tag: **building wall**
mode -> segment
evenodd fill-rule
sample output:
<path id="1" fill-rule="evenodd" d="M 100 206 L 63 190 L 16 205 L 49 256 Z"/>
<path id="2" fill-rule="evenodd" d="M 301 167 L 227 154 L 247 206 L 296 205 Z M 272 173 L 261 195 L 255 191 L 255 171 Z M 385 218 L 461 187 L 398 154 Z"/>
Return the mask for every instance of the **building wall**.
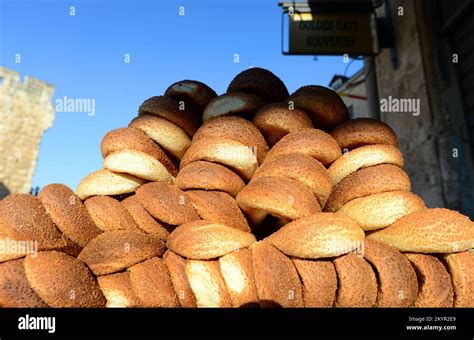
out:
<path id="1" fill-rule="evenodd" d="M 354 86 L 348 85 L 351 83 L 356 83 L 364 79 L 365 74 L 363 69 L 358 72 L 352 77 L 343 85 L 337 90 L 347 107 L 352 107 L 351 119 L 356 118 L 367 117 L 367 101 L 363 99 L 354 98 L 343 95 L 346 94 L 354 95 L 362 97 L 366 97 L 366 90 L 365 83 L 363 82 Z"/>
<path id="2" fill-rule="evenodd" d="M 375 59 L 378 90 L 380 100 L 391 97 L 397 99 L 418 99 L 420 104 L 420 113 L 417 117 L 410 113 L 398 112 L 380 112 L 381 119 L 390 125 L 398 135 L 399 147 L 405 158 L 405 169 L 412 180 L 412 191 L 421 196 L 429 207 L 444 207 L 446 204 L 443 191 L 443 184 L 438 156 L 434 118 L 430 106 L 427 90 L 427 85 L 420 44 L 420 35 L 418 29 L 414 1 L 393 0 L 393 15 L 398 63 L 397 70 L 393 66 L 389 49 L 384 49 Z M 403 6 L 403 16 L 398 15 L 398 6 Z"/>
<path id="3" fill-rule="evenodd" d="M 17 72 L 0 67 L 0 78 L 1 82 L 0 89 L 0 199 L 11 193 L 25 193 L 30 191 L 41 139 L 44 131 L 52 125 L 55 113 L 51 100 L 54 90 L 52 86 L 34 78 L 26 77 L 22 83 Z"/>

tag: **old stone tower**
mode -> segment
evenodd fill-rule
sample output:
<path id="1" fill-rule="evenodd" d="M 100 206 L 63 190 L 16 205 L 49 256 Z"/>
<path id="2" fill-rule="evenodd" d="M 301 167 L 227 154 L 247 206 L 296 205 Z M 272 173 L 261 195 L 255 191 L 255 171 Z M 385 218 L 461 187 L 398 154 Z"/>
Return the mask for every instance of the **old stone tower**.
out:
<path id="1" fill-rule="evenodd" d="M 12 193 L 25 193 L 30 191 L 32 179 L 37 161 L 40 142 L 43 134 L 53 123 L 55 113 L 52 103 L 51 104 L 54 87 L 35 78 L 27 77 L 21 83 L 19 73 L 0 66 L 0 199 Z"/>

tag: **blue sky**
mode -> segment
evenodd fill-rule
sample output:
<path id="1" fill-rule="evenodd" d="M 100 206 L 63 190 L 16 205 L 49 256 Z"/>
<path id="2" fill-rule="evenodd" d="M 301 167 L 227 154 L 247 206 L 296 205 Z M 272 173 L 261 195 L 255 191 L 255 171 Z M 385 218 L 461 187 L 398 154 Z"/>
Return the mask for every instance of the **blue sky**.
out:
<path id="1" fill-rule="evenodd" d="M 89 173 L 101 168 L 100 141 L 108 130 L 124 126 L 136 115 L 139 105 L 148 97 L 162 94 L 169 84 L 182 79 L 195 79 L 205 82 L 219 93 L 223 93 L 233 76 L 252 65 L 267 68 L 283 79 L 290 92 L 303 85 L 312 84 L 326 85 L 335 73 L 343 74 L 347 66 L 340 57 L 318 57 L 317 61 L 311 56 L 284 56 L 281 52 L 281 9 L 275 0 L 192 0 L 166 0 L 156 1 L 146 0 L 108 1 L 1 0 L 0 29 L 0 65 L 45 81 L 56 86 L 53 100 L 64 97 L 96 99 L 95 117 L 83 112 L 57 112 L 54 125 L 44 134 L 32 186 L 42 187 L 50 183 L 64 183 L 75 189 L 80 180 Z M 346 70 L 349 76 L 362 66 L 357 60 Z M 15 63 L 16 53 L 21 53 L 21 63 Z M 130 63 L 124 63 L 124 54 L 130 54 Z M 236 52 L 240 57 L 240 63 L 233 63 Z M 185 16 L 179 16 L 180 6 L 184 6 Z M 70 15 L 70 6 L 75 6 L 75 16 Z"/>

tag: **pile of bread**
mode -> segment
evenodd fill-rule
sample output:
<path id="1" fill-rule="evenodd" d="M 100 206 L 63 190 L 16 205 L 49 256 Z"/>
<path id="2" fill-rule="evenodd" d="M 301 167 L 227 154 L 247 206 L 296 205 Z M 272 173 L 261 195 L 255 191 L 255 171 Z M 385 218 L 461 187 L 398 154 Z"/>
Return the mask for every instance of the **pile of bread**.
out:
<path id="1" fill-rule="evenodd" d="M 370 119 L 349 119 L 346 106 L 334 91 L 320 86 L 305 86 L 290 95 L 282 81 L 271 72 L 260 68 L 251 68 L 237 75 L 230 84 L 226 93 L 219 96 L 208 86 L 198 81 L 184 80 L 171 85 L 163 96 L 151 97 L 140 106 L 138 115 L 127 127 L 109 131 L 102 140 L 103 168 L 85 177 L 74 192 L 63 184 L 49 184 L 36 196 L 16 193 L 0 201 L 0 241 L 4 245 L 0 253 L 0 306 L 9 307 L 317 307 L 474 307 L 474 223 L 458 212 L 440 208 L 426 208 L 422 199 L 410 191 L 410 181 L 403 169 L 403 156 L 397 148 L 397 137 L 389 125 Z M 18 251 L 20 242 L 34 242 L 37 251 L 28 254 Z"/>

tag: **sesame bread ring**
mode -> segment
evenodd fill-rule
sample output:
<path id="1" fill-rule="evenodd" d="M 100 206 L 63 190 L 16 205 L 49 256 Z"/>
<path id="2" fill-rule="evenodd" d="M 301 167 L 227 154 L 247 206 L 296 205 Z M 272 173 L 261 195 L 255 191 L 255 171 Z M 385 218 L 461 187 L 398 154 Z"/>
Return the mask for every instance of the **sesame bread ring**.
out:
<path id="1" fill-rule="evenodd" d="M 291 260 L 276 248 L 269 244 L 261 241 L 253 244 L 250 248 L 252 255 L 253 270 L 259 303 L 261 307 L 287 307 L 291 308 L 300 307 L 304 307 L 303 296 L 303 288 L 297 271 Z"/>
<path id="2" fill-rule="evenodd" d="M 331 179 L 325 167 L 317 160 L 307 155 L 294 153 L 296 154 L 285 154 L 273 157 L 265 161 L 254 174 L 252 181 L 262 177 L 268 177 L 291 178 L 299 181 L 309 187 L 318 201 L 322 209 L 325 205 L 327 200 L 333 188 Z"/>
<path id="3" fill-rule="evenodd" d="M 454 307 L 474 307 L 474 253 L 472 249 L 461 253 L 455 253 L 444 256 L 447 268 L 451 276 L 454 288 L 455 298 Z"/>
<path id="4" fill-rule="evenodd" d="M 205 122 L 197 131 L 193 138 L 193 143 L 201 139 L 212 139 L 218 137 L 229 138 L 239 142 L 254 150 L 260 165 L 262 163 L 269 149 L 264 137 L 256 126 L 246 119 L 236 116 L 224 116 L 222 117 L 218 117 Z"/>
<path id="5" fill-rule="evenodd" d="M 155 257 L 135 265 L 129 268 L 131 285 L 134 292 L 140 300 L 143 307 L 162 308 L 173 308 L 180 307 L 178 299 L 173 287 L 171 279 L 166 266 L 161 259 Z"/>
<path id="6" fill-rule="evenodd" d="M 230 168 L 238 174 L 245 181 L 249 181 L 258 167 L 258 161 L 256 155 L 252 149 L 240 142 L 228 138 L 218 137 L 219 138 L 207 139 L 202 139 L 192 143 L 181 161 L 180 166 L 182 168 L 193 162 L 202 160 L 212 162 L 219 163 Z"/>
<path id="7" fill-rule="evenodd" d="M 191 138 L 201 123 L 200 119 L 191 106 L 186 104 L 185 102 L 181 102 L 165 96 L 154 96 L 144 101 L 139 109 L 139 114 L 149 114 L 157 116 L 172 122 L 186 132 Z"/>
<path id="8" fill-rule="evenodd" d="M 303 286 L 303 294 L 304 306 L 307 308 L 315 308 L 332 307 L 335 299 L 337 287 L 337 278 L 333 263 L 331 261 L 323 260 L 313 260 L 292 258 L 292 261 L 297 270 Z"/>
<path id="9" fill-rule="evenodd" d="M 371 232 L 368 238 L 389 244 L 401 251 L 424 253 L 443 253 L 460 252 L 474 247 L 474 224 L 468 217 L 461 214 L 459 212 L 442 208 L 435 208 L 431 209 L 423 209 L 405 216 L 399 219 L 387 228 Z"/>
<path id="10" fill-rule="evenodd" d="M 289 94 L 287 89 L 282 80 L 270 71 L 266 69 L 256 67 L 252 67 L 241 72 L 235 76 L 228 86 L 227 92 L 233 92 L 237 91 L 255 94 L 269 102 L 276 102 L 285 100 Z"/>
<path id="11" fill-rule="evenodd" d="M 288 99 L 287 102 L 292 103 L 297 107 L 306 112 L 310 117 L 315 127 L 327 131 L 331 130 L 338 125 L 349 119 L 349 115 L 346 105 L 336 92 L 328 88 L 320 86 L 310 85 L 308 86 L 304 86 L 295 91 Z"/>
<path id="12" fill-rule="evenodd" d="M 39 252 L 36 256 L 28 255 L 24 260 L 25 273 L 29 283 L 33 289 L 43 301 L 51 307 L 58 307 L 62 308 L 69 307 L 90 308 L 105 307 L 106 300 L 101 291 L 93 275 L 83 262 L 73 257 L 67 255 L 61 252 L 53 251 Z"/>
<path id="13" fill-rule="evenodd" d="M 144 132 L 135 128 L 130 127 L 126 128 L 121 128 L 110 131 L 103 137 L 101 144 L 101 151 L 104 158 L 117 151 L 125 150 L 135 150 L 149 155 L 165 166 L 168 171 L 172 176 L 176 176 L 177 172 L 177 167 L 174 163 L 157 144 L 152 141 Z M 126 159 L 122 159 L 122 161 L 126 161 Z"/>
<path id="14" fill-rule="evenodd" d="M 130 279 L 130 273 L 127 271 L 118 273 L 100 276 L 97 278 L 99 286 L 107 301 L 105 308 L 126 308 L 141 307 L 141 302 L 133 291 Z"/>
<path id="15" fill-rule="evenodd" d="M 1 234 L 8 239 L 34 242 L 38 250 L 49 250 L 62 249 L 67 245 L 62 233 L 56 226 L 53 221 L 49 216 L 38 198 L 28 194 L 13 194 L 0 201 L 0 228 Z M 17 258 L 25 256 L 27 253 L 20 252 L 16 257 L 13 253 L 8 255 L 9 258 Z"/>
<path id="16" fill-rule="evenodd" d="M 143 152 L 131 149 L 123 149 L 114 152 L 106 156 L 103 162 L 104 169 L 120 173 L 125 173 L 150 181 L 169 183 L 173 183 L 173 177 L 165 166 L 153 157 Z"/>
<path id="17" fill-rule="evenodd" d="M 136 196 L 140 204 L 154 217 L 160 221 L 173 225 L 180 225 L 184 223 L 200 219 L 200 217 L 187 198 L 184 192 L 174 186 L 157 182 L 146 184 L 136 191 Z"/>
<path id="18" fill-rule="evenodd" d="M 31 287 L 26 277 L 24 267 L 24 259 L 16 259 L 18 260 L 9 261 L 4 263 L 0 263 L 0 307 L 7 308 L 43 308 L 48 307 L 35 292 Z"/>
<path id="19" fill-rule="evenodd" d="M 223 224 L 240 230 L 249 232 L 250 228 L 247 221 L 235 200 L 229 194 L 222 192 L 196 190 L 186 191 L 186 195 L 201 218 L 201 219 Z"/>
<path id="20" fill-rule="evenodd" d="M 63 184 L 50 184 L 42 189 L 38 197 L 49 215 L 58 228 L 70 239 L 79 246 L 83 247 L 92 239 L 102 232 L 95 224 L 81 200 L 73 191 Z"/>
<path id="21" fill-rule="evenodd" d="M 164 242 L 137 230 L 115 230 L 102 233 L 94 239 L 83 249 L 78 258 L 86 263 L 89 268 L 93 271 L 95 275 L 105 275 L 121 271 L 135 264 L 156 256 L 162 256 L 166 248 Z"/>
<path id="22" fill-rule="evenodd" d="M 250 118 L 261 108 L 267 103 L 264 100 L 256 95 L 242 92 L 234 92 L 230 93 L 227 93 L 214 98 L 208 103 L 203 113 L 202 119 L 204 122 L 212 118 L 229 115 L 238 115 Z"/>
<path id="23" fill-rule="evenodd" d="M 103 169 L 92 173 L 82 179 L 77 188 L 76 193 L 81 200 L 85 200 L 89 197 L 99 195 L 106 195 L 115 196 L 134 192 L 138 188 L 146 181 L 131 175 L 116 173 Z"/>
<path id="24" fill-rule="evenodd" d="M 358 222 L 362 229 L 367 230 L 374 230 L 383 228 L 390 225 L 402 217 L 425 208 L 423 200 L 418 196 L 409 192 L 401 191 L 393 191 L 389 192 L 383 192 L 352 200 L 343 205 L 337 212 L 347 216 Z"/>
<path id="25" fill-rule="evenodd" d="M 337 185 L 333 189 L 326 203 L 324 211 L 334 212 L 340 209 L 343 205 L 352 200 L 363 197 L 379 193 L 391 191 L 411 191 L 411 186 L 410 179 L 404 170 L 396 166 L 388 164 L 383 164 L 360 169 L 347 176 Z"/>
<path id="26" fill-rule="evenodd" d="M 220 270 L 226 284 L 229 294 L 231 298 L 233 307 L 254 307 L 259 306 L 256 287 L 254 279 L 251 250 L 244 248 L 225 255 L 219 258 Z"/>
<path id="27" fill-rule="evenodd" d="M 169 235 L 169 232 L 166 225 L 159 222 L 151 216 L 139 202 L 135 194 L 127 198 L 120 202 L 125 208 L 129 213 L 140 229 L 146 233 L 158 238 L 164 241 L 166 241 Z"/>
<path id="28" fill-rule="evenodd" d="M 91 217 L 97 226 L 99 228 L 103 231 L 118 230 L 137 229 L 138 227 L 132 217 L 122 204 L 117 200 L 111 197 L 105 196 L 95 196 L 86 200 L 84 204 Z"/>
<path id="29" fill-rule="evenodd" d="M 175 185 L 182 190 L 202 189 L 203 190 L 212 190 L 225 192 L 235 197 L 245 185 L 243 181 L 236 173 L 222 165 L 205 161 L 197 161 L 188 164 L 181 168 L 175 180 Z"/>
<path id="30" fill-rule="evenodd" d="M 217 96 L 216 92 L 211 88 L 207 85 L 201 82 L 193 80 L 183 80 L 175 83 L 169 86 L 165 91 L 164 96 L 172 98 L 178 101 L 183 101 L 187 104 L 189 103 L 198 113 L 202 113 L 205 108 L 210 101 Z"/>
<path id="31" fill-rule="evenodd" d="M 289 133 L 292 132 L 308 128 L 314 128 L 311 120 L 304 111 L 297 109 L 289 109 L 288 106 L 282 103 L 273 103 L 265 106 L 258 111 L 252 120 L 253 124 L 254 123 L 264 136 L 268 144 L 272 146 L 278 142 L 282 138 Z"/>
<path id="32" fill-rule="evenodd" d="M 415 270 L 418 278 L 419 290 L 417 298 L 415 302 L 415 307 L 426 308 L 430 308 L 453 307 L 454 293 L 451 278 L 447 270 L 439 259 L 431 255 L 411 253 L 406 253 L 405 255 L 408 259 Z"/>
<path id="33" fill-rule="evenodd" d="M 196 298 L 192 290 L 187 278 L 186 273 L 186 260 L 173 252 L 168 250 L 163 256 L 163 261 L 167 268 L 176 294 L 182 307 L 186 308 L 190 308 L 197 307 L 197 303 Z"/>
<path id="34" fill-rule="evenodd" d="M 309 155 L 319 161 L 326 166 L 332 163 L 342 155 L 341 149 L 335 140 L 328 134 L 320 130 L 314 129 L 305 129 L 289 133 L 278 142 L 274 146 L 268 153 L 266 158 L 267 160 L 279 155 L 296 153 Z"/>
<path id="35" fill-rule="evenodd" d="M 331 133 L 333 137 L 339 144 L 342 149 L 351 150 L 365 145 L 384 144 L 397 147 L 397 136 L 390 126 L 381 121 L 369 118 L 358 118 L 344 122 L 336 127 Z"/>
<path id="36" fill-rule="evenodd" d="M 264 240 L 273 245 L 288 256 L 293 256 L 301 258 L 309 258 L 314 259 L 338 256 L 360 248 L 364 238 L 364 232 L 356 222 L 349 218 L 344 216 L 331 213 L 315 213 L 313 215 L 290 222 Z"/>
<path id="37" fill-rule="evenodd" d="M 251 221 L 255 224 L 261 223 L 266 216 L 268 214 L 281 218 L 292 220 L 308 216 L 321 211 L 320 207 L 317 200 L 309 187 L 294 179 L 290 178 L 268 177 L 261 177 L 252 181 L 240 191 L 236 198 L 237 203 Z"/>
<path id="38" fill-rule="evenodd" d="M 181 159 L 191 142 L 191 138 L 186 133 L 186 132 L 176 125 L 165 119 L 152 115 L 144 114 L 138 116 L 132 120 L 128 127 L 130 127 L 138 129 L 142 131 L 150 138 L 163 148 L 164 150 L 177 159 Z"/>
<path id="39" fill-rule="evenodd" d="M 220 271 L 219 262 L 216 260 L 187 260 L 185 268 L 186 276 L 197 301 L 197 307 L 216 307 L 227 308 L 232 307 L 232 302 L 224 280 Z"/>
<path id="40" fill-rule="evenodd" d="M 378 288 L 375 274 L 369 263 L 356 253 L 350 253 L 339 257 L 334 260 L 333 261 L 337 274 L 338 282 L 338 288 L 336 296 L 335 305 L 337 307 L 373 307 L 376 302 Z"/>
<path id="41" fill-rule="evenodd" d="M 236 250 L 247 247 L 256 241 L 255 236 L 251 233 L 242 231 L 222 224 L 202 220 L 186 223 L 176 228 L 170 235 L 167 241 L 167 245 L 168 249 L 186 258 L 202 260 L 205 259 L 211 259 L 219 257 Z"/>
<path id="42" fill-rule="evenodd" d="M 346 177 L 352 173 L 362 168 L 383 164 L 391 164 L 402 168 L 404 163 L 402 153 L 397 148 L 390 145 L 367 145 L 353 150 L 346 153 L 333 162 L 328 169 L 330 175 L 333 181 L 333 184 L 336 185 L 342 181 Z"/>
<path id="43" fill-rule="evenodd" d="M 413 307 L 418 294 L 418 283 L 415 271 L 406 257 L 397 250 L 389 245 L 375 241 L 366 239 L 364 243 L 364 257 L 372 266 L 378 279 L 378 284 L 377 307 Z"/>

